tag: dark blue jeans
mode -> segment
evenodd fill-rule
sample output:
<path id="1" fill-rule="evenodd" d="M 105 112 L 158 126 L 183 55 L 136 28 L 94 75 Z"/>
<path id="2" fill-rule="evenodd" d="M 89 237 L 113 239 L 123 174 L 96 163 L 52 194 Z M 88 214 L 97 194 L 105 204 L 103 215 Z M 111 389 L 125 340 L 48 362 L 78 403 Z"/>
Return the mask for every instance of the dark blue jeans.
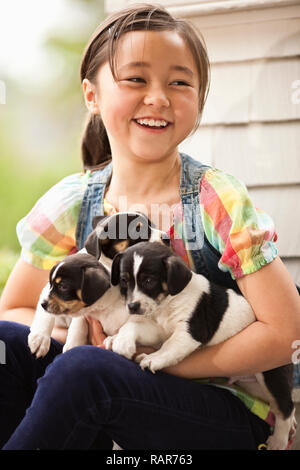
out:
<path id="1" fill-rule="evenodd" d="M 112 352 L 92 346 L 80 346 L 60 355 L 63 346 L 53 339 L 48 356 L 37 360 L 30 352 L 27 343 L 29 329 L 25 326 L 9 322 L 0 322 L 0 338 L 6 345 L 6 363 L 0 365 L 0 448 L 9 449 L 82 449 L 101 448 L 111 449 L 111 440 L 115 441 L 124 449 L 178 450 L 207 449 L 257 449 L 258 444 L 265 442 L 269 434 L 269 426 L 249 411 L 240 400 L 228 391 L 209 385 L 201 384 L 159 372 L 154 375 L 148 371 L 142 371 L 138 365 Z"/>

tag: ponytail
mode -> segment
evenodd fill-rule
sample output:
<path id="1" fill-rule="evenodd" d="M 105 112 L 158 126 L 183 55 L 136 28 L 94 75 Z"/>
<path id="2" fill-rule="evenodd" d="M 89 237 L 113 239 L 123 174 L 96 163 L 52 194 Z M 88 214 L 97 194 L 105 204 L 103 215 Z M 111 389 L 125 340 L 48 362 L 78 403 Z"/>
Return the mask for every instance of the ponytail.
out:
<path id="1" fill-rule="evenodd" d="M 111 159 L 111 151 L 107 133 L 101 118 L 100 115 L 88 113 L 81 141 L 81 151 L 84 170 L 99 168 L 104 167 Z"/>

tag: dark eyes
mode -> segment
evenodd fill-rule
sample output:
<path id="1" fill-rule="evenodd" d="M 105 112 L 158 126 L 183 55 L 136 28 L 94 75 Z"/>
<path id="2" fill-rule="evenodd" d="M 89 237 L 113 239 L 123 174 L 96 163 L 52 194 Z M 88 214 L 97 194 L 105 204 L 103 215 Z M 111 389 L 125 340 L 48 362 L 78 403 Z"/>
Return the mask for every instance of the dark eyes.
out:
<path id="1" fill-rule="evenodd" d="M 155 278 L 149 277 L 145 278 L 144 278 L 142 282 L 143 286 L 143 287 L 148 288 L 152 288 L 156 283 L 157 282 Z"/>
<path id="2" fill-rule="evenodd" d="M 144 83 L 145 81 L 145 80 L 139 77 L 131 77 L 133 78 L 128 78 L 125 80 L 131 82 L 136 83 Z"/>
<path id="3" fill-rule="evenodd" d="M 57 285 L 57 289 L 58 287 L 59 291 L 64 292 L 68 290 L 69 288 L 69 287 L 68 283 L 67 283 L 63 281 L 62 281 L 58 284 Z"/>
<path id="4" fill-rule="evenodd" d="M 120 288 L 123 289 L 127 289 L 128 281 L 128 279 L 123 277 L 123 279 L 121 276 L 120 281 Z"/>
<path id="5" fill-rule="evenodd" d="M 131 77 L 124 80 L 126 81 L 139 84 L 142 83 L 146 83 L 146 80 L 140 77 Z M 182 80 L 177 80 L 172 82 L 171 81 L 171 85 L 180 86 L 190 86 L 188 83 Z"/>
<path id="6" fill-rule="evenodd" d="M 181 86 L 190 86 L 187 82 L 178 80 L 171 83 L 174 85 Z"/>
<path id="7" fill-rule="evenodd" d="M 156 279 L 152 277 L 146 277 L 141 280 L 141 284 L 145 287 L 149 287 L 153 286 L 156 282 Z M 121 277 L 120 280 L 120 288 L 123 289 L 127 289 L 128 285 L 128 279 L 124 277 Z"/>

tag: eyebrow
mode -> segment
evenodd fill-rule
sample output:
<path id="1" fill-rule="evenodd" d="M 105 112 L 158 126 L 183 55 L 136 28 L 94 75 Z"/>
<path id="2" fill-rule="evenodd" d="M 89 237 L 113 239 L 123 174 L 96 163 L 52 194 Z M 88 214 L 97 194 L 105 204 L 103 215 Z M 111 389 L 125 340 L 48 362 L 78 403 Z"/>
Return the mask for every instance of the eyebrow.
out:
<path id="1" fill-rule="evenodd" d="M 120 68 L 120 71 L 124 69 L 137 67 L 144 68 L 142 67 L 150 68 L 150 64 L 146 62 L 140 61 L 134 61 L 136 62 L 131 62 L 127 64 L 126 64 Z M 170 70 L 180 71 L 185 73 L 192 77 L 194 76 L 194 75 L 193 71 L 189 68 L 185 66 L 179 65 L 171 65 L 170 68 Z"/>

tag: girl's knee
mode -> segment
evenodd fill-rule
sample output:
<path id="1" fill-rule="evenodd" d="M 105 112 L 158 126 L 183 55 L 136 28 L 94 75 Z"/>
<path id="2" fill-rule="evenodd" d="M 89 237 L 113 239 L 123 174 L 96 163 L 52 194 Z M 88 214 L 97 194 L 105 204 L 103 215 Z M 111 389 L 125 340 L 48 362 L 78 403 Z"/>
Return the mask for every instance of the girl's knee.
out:
<path id="1" fill-rule="evenodd" d="M 94 346 L 85 345 L 76 347 L 56 357 L 51 366 L 46 369 L 45 378 L 50 384 L 54 381 L 59 381 L 58 387 L 64 389 L 67 383 L 76 393 L 81 394 L 87 390 L 99 392 L 108 396 L 121 393 L 122 388 L 122 384 L 126 384 L 130 368 L 136 368 L 136 364 L 113 352 Z"/>
<path id="2" fill-rule="evenodd" d="M 38 392 L 39 396 L 47 396 L 47 400 L 65 403 L 70 402 L 80 404 L 89 402 L 91 398 L 94 403 L 100 398 L 109 400 L 111 395 L 111 390 L 109 377 L 117 375 L 110 371 L 112 362 L 112 356 L 116 354 L 93 346 L 78 346 L 62 354 L 58 355 L 47 369 L 43 377 L 39 380 L 38 387 Z M 113 382 L 118 381 L 113 379 Z"/>
<path id="3" fill-rule="evenodd" d="M 19 324 L 14 322 L 6 321 L 0 321 L 0 364 L 6 364 L 8 360 L 11 355 L 15 356 L 19 356 L 23 354 L 27 347 L 27 339 L 29 332 L 29 328 L 25 325 Z"/>
<path id="4" fill-rule="evenodd" d="M 114 353 L 94 346 L 85 345 L 73 348 L 64 353 L 57 356 L 50 367 L 47 370 L 46 375 L 56 375 L 66 381 L 69 380 L 76 380 L 84 382 L 99 378 L 100 377 L 105 377 L 112 365 L 113 357 Z"/>
<path id="5" fill-rule="evenodd" d="M 29 327 L 25 325 L 14 322 L 8 321 L 0 321 L 0 340 L 7 344 L 14 343 L 14 344 L 18 342 L 24 343 L 27 339 L 29 332 Z"/>

